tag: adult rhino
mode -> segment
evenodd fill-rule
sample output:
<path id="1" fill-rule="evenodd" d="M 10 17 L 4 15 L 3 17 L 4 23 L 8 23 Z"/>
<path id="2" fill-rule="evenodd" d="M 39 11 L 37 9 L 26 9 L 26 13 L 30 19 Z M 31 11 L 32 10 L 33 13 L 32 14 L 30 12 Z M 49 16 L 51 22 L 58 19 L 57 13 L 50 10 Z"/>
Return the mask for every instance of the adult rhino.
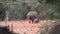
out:
<path id="1" fill-rule="evenodd" d="M 29 21 L 29 23 L 31 23 L 30 20 L 31 20 L 33 24 L 34 19 L 39 17 L 38 13 L 35 11 L 30 11 L 29 13 L 28 11 L 27 18 Z"/>

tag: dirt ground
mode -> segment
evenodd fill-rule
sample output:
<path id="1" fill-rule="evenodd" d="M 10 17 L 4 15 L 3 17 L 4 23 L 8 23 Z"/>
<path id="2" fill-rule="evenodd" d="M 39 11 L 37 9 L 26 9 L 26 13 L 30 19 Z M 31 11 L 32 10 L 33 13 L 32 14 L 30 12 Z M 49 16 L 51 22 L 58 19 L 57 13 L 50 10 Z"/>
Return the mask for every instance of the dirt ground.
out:
<path id="1" fill-rule="evenodd" d="M 4 26 L 9 25 L 10 29 L 10 32 L 12 29 L 12 31 L 17 33 L 20 34 L 37 34 L 41 33 L 41 31 L 45 32 L 46 30 L 44 26 L 47 24 L 48 26 L 48 30 L 51 29 L 51 25 L 53 24 L 54 25 L 53 23 L 56 21 L 46 20 L 40 20 L 39 23 L 34 23 L 33 24 L 31 23 L 30 25 L 28 20 L 16 20 L 18 21 L 14 20 L 16 21 L 7 21 L 5 24 L 5 21 L 0 21 L 0 26 Z M 6 25 L 6 23 L 7 23 L 7 24 Z M 53 27 L 53 26 L 52 25 L 52 27 Z M 45 30 L 44 31 L 44 29 L 45 29 Z"/>

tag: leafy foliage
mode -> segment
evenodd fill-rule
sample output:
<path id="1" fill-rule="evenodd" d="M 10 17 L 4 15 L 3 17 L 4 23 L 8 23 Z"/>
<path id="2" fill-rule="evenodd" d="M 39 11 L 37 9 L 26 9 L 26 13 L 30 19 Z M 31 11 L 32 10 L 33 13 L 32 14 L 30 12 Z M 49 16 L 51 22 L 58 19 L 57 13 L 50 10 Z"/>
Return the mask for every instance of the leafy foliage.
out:
<path id="1" fill-rule="evenodd" d="M 0 11 L 7 11 L 5 10 L 9 11 L 9 20 L 16 19 L 25 19 L 26 18 L 26 14 L 31 10 L 34 10 L 38 12 L 39 13 L 39 17 L 42 19 L 59 19 L 60 15 L 60 0 L 38 0 L 34 3 L 33 1 L 33 3 L 29 2 L 29 3 L 25 1 L 27 0 L 7 0 L 9 1 L 5 0 L 0 0 L 0 4 L 1 3 L 4 5 L 0 5 Z M 6 8 L 5 9 L 5 7 L 6 7 Z M 8 8 L 7 9 L 7 7 L 8 7 Z"/>

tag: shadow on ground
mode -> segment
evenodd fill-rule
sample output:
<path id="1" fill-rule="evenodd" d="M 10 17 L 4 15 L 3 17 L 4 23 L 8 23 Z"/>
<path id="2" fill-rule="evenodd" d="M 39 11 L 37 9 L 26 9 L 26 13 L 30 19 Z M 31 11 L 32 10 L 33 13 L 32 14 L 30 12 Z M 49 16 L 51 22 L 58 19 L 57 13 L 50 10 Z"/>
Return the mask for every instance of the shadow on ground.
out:
<path id="1" fill-rule="evenodd" d="M 55 26 L 54 26 L 53 30 L 48 34 L 60 34 L 60 24 Z"/>
<path id="2" fill-rule="evenodd" d="M 12 32 L 10 32 L 8 27 L 7 26 L 5 27 L 0 27 L 0 34 L 15 34 Z"/>

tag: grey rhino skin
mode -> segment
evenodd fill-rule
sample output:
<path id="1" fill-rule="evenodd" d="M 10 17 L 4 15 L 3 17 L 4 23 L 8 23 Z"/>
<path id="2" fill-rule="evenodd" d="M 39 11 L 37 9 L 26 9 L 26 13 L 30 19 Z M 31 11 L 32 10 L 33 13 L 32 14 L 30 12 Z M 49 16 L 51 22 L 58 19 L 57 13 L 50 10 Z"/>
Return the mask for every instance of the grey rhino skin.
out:
<path id="1" fill-rule="evenodd" d="M 39 18 L 35 18 L 34 21 L 34 23 L 39 23 Z"/>
<path id="2" fill-rule="evenodd" d="M 30 11 L 29 13 L 28 11 L 27 18 L 29 21 L 29 23 L 31 23 L 30 20 L 31 20 L 33 24 L 34 19 L 37 18 L 38 18 L 38 13 L 35 11 Z"/>

